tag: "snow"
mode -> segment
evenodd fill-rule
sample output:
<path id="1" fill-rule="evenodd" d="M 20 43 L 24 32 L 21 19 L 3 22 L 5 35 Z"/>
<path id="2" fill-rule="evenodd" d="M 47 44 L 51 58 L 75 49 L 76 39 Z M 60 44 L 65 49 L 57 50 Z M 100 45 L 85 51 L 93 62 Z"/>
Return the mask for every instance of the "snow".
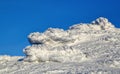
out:
<path id="1" fill-rule="evenodd" d="M 32 44 L 28 46 L 23 50 L 26 56 L 25 57 L 19 56 L 15 56 L 13 57 L 5 55 L 6 56 L 0 56 L 0 74 L 119 74 L 120 72 L 120 29 L 118 28 L 114 28 L 116 27 L 105 18 L 101 17 L 90 23 L 84 23 L 76 24 L 72 26 L 67 30 L 65 30 L 57 28 L 50 28 L 44 32 L 43 33 L 37 32 L 32 33 L 28 36 L 28 40 Z"/>

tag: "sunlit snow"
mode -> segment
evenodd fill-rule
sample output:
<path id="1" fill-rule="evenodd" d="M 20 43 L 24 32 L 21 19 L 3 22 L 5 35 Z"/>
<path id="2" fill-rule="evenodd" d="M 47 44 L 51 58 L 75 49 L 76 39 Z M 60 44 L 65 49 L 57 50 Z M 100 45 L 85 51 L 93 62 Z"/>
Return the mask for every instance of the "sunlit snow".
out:
<path id="1" fill-rule="evenodd" d="M 90 23 L 84 23 L 76 24 L 68 28 L 70 29 L 66 30 L 65 30 L 57 28 L 50 28 L 44 32 L 43 33 L 37 32 L 31 33 L 28 37 L 28 39 L 31 44 L 26 47 L 25 48 L 23 51 L 24 52 L 26 56 L 25 57 L 19 56 L 12 57 L 8 56 L 0 56 L 0 74 L 120 74 L 120 29 L 118 28 L 114 28 L 116 27 L 105 18 L 101 17 Z"/>

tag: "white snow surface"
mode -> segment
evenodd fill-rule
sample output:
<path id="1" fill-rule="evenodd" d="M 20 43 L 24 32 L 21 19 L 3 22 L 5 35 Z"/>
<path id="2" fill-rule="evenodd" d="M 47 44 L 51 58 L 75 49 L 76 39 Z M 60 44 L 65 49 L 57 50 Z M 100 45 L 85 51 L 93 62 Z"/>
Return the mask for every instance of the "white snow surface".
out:
<path id="1" fill-rule="evenodd" d="M 28 46 L 23 50 L 26 56 L 25 57 L 19 56 L 0 56 L 0 74 L 120 74 L 120 29 L 118 28 L 114 28 L 116 27 L 105 18 L 101 17 L 90 23 L 84 23 L 76 24 L 72 26 L 67 30 L 65 30 L 57 28 L 50 28 L 44 32 L 43 33 L 37 32 L 31 33 L 28 37 L 29 42 L 32 44 Z"/>

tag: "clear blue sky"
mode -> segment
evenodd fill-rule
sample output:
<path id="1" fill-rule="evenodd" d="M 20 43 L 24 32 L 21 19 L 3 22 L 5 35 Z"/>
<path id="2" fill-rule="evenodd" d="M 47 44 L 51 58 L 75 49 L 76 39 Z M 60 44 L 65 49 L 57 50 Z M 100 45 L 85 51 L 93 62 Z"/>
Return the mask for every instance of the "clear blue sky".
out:
<path id="1" fill-rule="evenodd" d="M 6 54 L 9 55 L 24 55 L 22 51 L 25 46 L 29 45 L 29 43 L 27 39 L 27 35 L 32 32 L 36 32 L 37 31 L 42 32 L 48 28 L 49 27 L 56 27 L 66 29 L 71 25 L 76 23 L 85 22 L 87 23 L 101 16 L 108 18 L 116 27 L 120 27 L 120 0 L 0 0 L 0 55 Z"/>

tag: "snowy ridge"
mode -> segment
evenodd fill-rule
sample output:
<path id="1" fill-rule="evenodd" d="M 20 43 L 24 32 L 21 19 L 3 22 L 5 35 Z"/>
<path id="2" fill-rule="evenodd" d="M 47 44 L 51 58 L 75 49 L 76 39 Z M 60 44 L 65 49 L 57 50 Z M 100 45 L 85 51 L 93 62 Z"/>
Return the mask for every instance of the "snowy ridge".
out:
<path id="1" fill-rule="evenodd" d="M 120 30 L 119 28 L 115 28 L 113 24 L 109 22 L 106 18 L 101 17 L 90 23 L 84 23 L 76 24 L 72 26 L 67 30 L 65 30 L 57 28 L 50 28 L 44 32 L 42 33 L 37 32 L 31 33 L 28 37 L 28 39 L 31 44 L 24 49 L 24 54 L 25 52 L 26 57 L 16 57 L 4 56 L 0 56 L 0 74 L 120 74 Z"/>
<path id="2" fill-rule="evenodd" d="M 24 51 L 27 56 L 25 59 L 25 61 L 40 61 L 38 62 L 43 61 L 51 61 L 68 62 L 78 62 L 89 59 L 89 58 L 84 57 L 87 56 L 82 52 L 81 52 L 80 48 L 73 48 L 78 45 L 77 44 L 88 41 L 93 40 L 95 38 L 100 36 L 106 32 L 104 31 L 114 30 L 114 26 L 109 22 L 108 21 L 106 18 L 101 17 L 99 18 L 95 21 L 94 21 L 90 24 L 79 24 L 71 26 L 70 29 L 69 29 L 65 31 L 62 29 L 54 28 L 50 28 L 43 33 L 35 32 L 36 33 L 31 33 L 28 37 L 29 40 L 32 45 L 33 46 L 30 46 L 26 47 Z M 99 32 L 103 32 L 102 33 L 101 35 Z M 98 32 L 98 33 L 97 35 L 95 32 Z M 65 58 L 67 59 L 64 59 Z"/>

